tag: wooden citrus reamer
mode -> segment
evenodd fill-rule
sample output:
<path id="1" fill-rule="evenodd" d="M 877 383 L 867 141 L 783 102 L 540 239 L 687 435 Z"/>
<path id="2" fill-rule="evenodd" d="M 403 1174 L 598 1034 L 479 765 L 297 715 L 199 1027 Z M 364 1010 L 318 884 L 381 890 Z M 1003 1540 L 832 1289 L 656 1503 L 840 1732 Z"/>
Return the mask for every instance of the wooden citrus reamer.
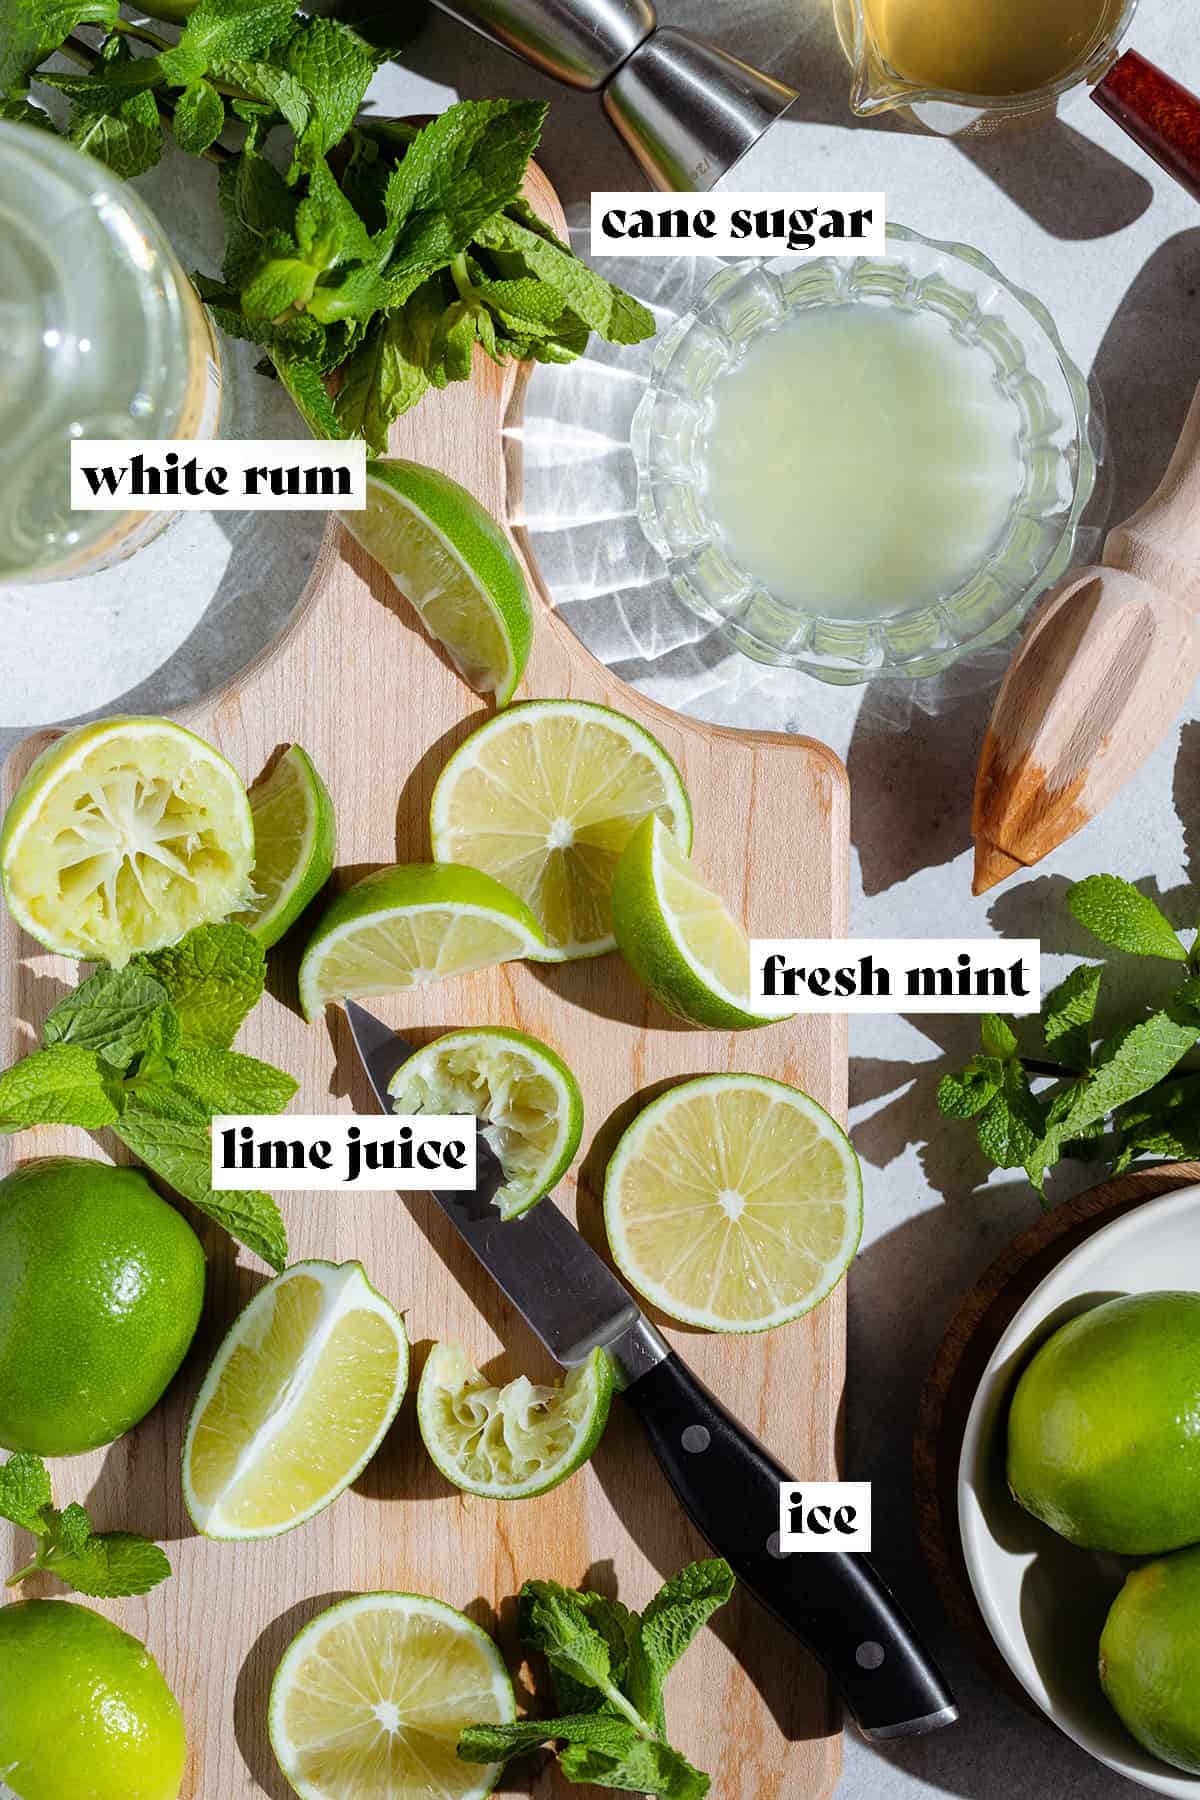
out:
<path id="1" fill-rule="evenodd" d="M 1036 863 L 1098 813 L 1164 737 L 1190 689 L 1198 668 L 1196 616 L 1200 606 L 1200 395 L 1198 390 L 1163 481 L 1141 508 L 1107 535 L 1101 564 L 1072 576 L 1044 605 L 1025 635 L 1001 685 L 983 746 L 977 775 L 972 825 L 976 847 L 973 892 L 980 895 L 1022 867 Z"/>

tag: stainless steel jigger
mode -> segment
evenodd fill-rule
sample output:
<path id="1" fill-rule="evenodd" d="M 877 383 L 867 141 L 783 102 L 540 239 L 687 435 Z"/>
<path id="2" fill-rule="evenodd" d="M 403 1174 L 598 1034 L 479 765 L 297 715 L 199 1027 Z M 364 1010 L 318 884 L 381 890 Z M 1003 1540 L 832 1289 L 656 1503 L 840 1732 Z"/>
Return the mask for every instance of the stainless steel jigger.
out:
<path id="1" fill-rule="evenodd" d="M 650 0 L 437 0 L 439 8 L 545 73 L 579 90 L 600 90 L 608 116 L 654 187 L 663 190 L 707 190 L 720 180 L 798 96 L 794 90 L 696 36 L 659 25 Z"/>

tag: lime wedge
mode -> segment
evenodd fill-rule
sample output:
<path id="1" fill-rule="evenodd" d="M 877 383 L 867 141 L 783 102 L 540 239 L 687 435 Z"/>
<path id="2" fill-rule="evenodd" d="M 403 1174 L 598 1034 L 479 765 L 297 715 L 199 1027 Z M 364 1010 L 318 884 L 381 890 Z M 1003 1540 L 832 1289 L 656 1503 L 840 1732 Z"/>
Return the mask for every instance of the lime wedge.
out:
<path id="1" fill-rule="evenodd" d="M 255 831 L 254 906 L 234 916 L 267 949 L 279 941 L 323 887 L 332 872 L 336 845 L 336 828 L 332 799 L 310 758 L 300 745 L 293 744 L 270 772 L 248 791 Z"/>
<path id="2" fill-rule="evenodd" d="M 498 1158 L 507 1180 L 493 1198 L 503 1218 L 510 1219 L 528 1210 L 557 1183 L 576 1155 L 583 1127 L 583 1102 L 578 1084 L 570 1070 L 548 1046 L 516 1029 L 476 1028 L 450 1032 L 417 1051 L 395 1074 L 389 1086 L 396 1113 L 472 1114 L 481 1121 L 483 1138 Z"/>
<path id="3" fill-rule="evenodd" d="M 612 1366 L 604 1350 L 597 1349 L 559 1385 L 536 1385 L 521 1375 L 500 1388 L 488 1382 L 457 1344 L 437 1344 L 429 1354 L 418 1388 L 418 1419 L 423 1441 L 438 1469 L 452 1485 L 479 1497 L 513 1500 L 540 1495 L 559 1485 L 590 1459 L 605 1429 L 614 1387 Z"/>
<path id="4" fill-rule="evenodd" d="M 384 995 L 542 952 L 543 937 L 530 910 L 496 881 L 472 868 L 414 864 L 391 867 L 368 876 L 337 897 L 322 916 L 303 956 L 299 974 L 301 1008 L 311 1022 L 330 1000 Z"/>
<path id="5" fill-rule="evenodd" d="M 523 572 L 505 533 L 473 495 L 449 477 L 414 462 L 391 458 L 368 461 L 366 510 L 338 514 L 344 526 L 384 569 L 411 603 L 428 631 L 446 650 L 466 681 L 478 691 L 494 694 L 499 707 L 509 702 L 528 660 L 533 630 L 532 606 Z"/>
<path id="6" fill-rule="evenodd" d="M 214 748 L 168 719 L 116 717 L 80 727 L 55 741 L 36 761 L 16 791 L 0 830 L 0 882 L 13 917 L 37 940 L 58 954 L 123 966 L 134 953 L 170 946 L 195 925 L 222 919 L 247 903 L 254 852 L 253 820 L 245 790 L 235 771 Z"/>
<path id="7" fill-rule="evenodd" d="M 792 1015 L 755 1012 L 750 996 L 750 947 L 747 935 L 720 898 L 700 881 L 687 856 L 656 814 L 639 825 L 617 864 L 612 887 L 612 915 L 617 944 L 641 981 L 667 1011 L 694 1024 L 720 1029 L 739 1029 L 771 1023 Z"/>
<path id="8" fill-rule="evenodd" d="M 799 1317 L 827 1297 L 844 1275 L 857 1249 L 863 1221 L 859 1162 L 845 1132 L 805 1093 L 762 1076 L 731 1074 L 700 1077 L 670 1089 L 646 1106 L 623 1135 L 606 1170 L 604 1208 L 609 1241 L 618 1267 L 636 1288 L 663 1311 L 684 1322 L 718 1331 L 747 1332 L 767 1329 Z"/>
<path id="9" fill-rule="evenodd" d="M 678 768 L 655 738 L 626 716 L 598 704 L 556 700 L 527 702 L 487 721 L 452 755 L 435 787 L 431 811 L 432 848 L 438 862 L 463 863 L 488 871 L 527 903 L 543 928 L 547 946 L 534 954 L 537 960 L 558 961 L 594 955 L 614 947 L 609 896 L 617 860 L 636 828 L 649 813 L 659 812 L 685 852 L 691 845 L 691 812 Z"/>
<path id="10" fill-rule="evenodd" d="M 298 1262 L 261 1290 L 233 1323 L 201 1387 L 188 1425 L 183 1452 L 183 1497 L 193 1524 L 207 1537 L 236 1541 L 277 1536 L 309 1520 L 348 1488 L 376 1452 L 399 1407 L 407 1385 L 408 1343 L 401 1317 L 369 1284 L 360 1263 Z"/>
<path id="11" fill-rule="evenodd" d="M 457 1742 L 467 1725 L 512 1723 L 517 1713 L 512 1685 L 495 1643 L 467 1617 L 438 1600 L 412 1594 L 374 1593 L 350 1598 L 324 1612 L 307 1625 L 284 1653 L 272 1686 L 269 1708 L 270 1742 L 281 1768 L 300 1800 L 484 1800 L 499 1780 L 500 1765 L 472 1765 L 457 1757 Z"/>

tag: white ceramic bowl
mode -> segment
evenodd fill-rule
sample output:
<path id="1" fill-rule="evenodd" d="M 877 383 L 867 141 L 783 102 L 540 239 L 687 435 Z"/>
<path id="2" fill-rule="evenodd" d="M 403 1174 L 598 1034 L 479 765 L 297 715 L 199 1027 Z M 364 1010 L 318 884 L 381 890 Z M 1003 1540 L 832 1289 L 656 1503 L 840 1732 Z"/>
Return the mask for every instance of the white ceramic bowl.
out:
<path id="1" fill-rule="evenodd" d="M 1155 1759 L 1131 1738 L 1102 1694 L 1097 1671 L 1097 1646 L 1106 1614 L 1133 1560 L 1079 1550 L 1031 1517 L 1010 1497 L 1005 1480 L 1005 1447 L 1008 1404 L 1018 1376 L 1036 1347 L 1065 1320 L 1117 1295 L 1158 1290 L 1200 1289 L 1200 1186 L 1192 1186 L 1143 1204 L 1091 1236 L 1054 1269 L 1017 1312 L 985 1369 L 968 1418 L 959 1466 L 958 1513 L 965 1559 L 976 1598 L 998 1648 L 1022 1686 L 1052 1722 L 1097 1759 L 1146 1789 L 1181 1800 L 1200 1800 L 1200 1776 L 1190 1776 Z"/>

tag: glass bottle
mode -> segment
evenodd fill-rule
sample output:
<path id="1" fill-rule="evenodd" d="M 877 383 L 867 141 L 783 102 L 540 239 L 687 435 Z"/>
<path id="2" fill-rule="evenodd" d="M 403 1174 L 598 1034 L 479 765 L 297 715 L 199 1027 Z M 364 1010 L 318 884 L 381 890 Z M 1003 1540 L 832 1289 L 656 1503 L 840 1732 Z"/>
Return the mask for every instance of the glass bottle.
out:
<path id="1" fill-rule="evenodd" d="M 61 579 L 102 570 L 132 554 L 170 523 L 171 513 L 72 512 L 69 503 L 69 443 L 72 438 L 212 438 L 217 434 L 221 396 L 220 354 L 206 314 L 156 219 L 126 183 L 49 131 L 0 120 L 0 582 Z"/>

